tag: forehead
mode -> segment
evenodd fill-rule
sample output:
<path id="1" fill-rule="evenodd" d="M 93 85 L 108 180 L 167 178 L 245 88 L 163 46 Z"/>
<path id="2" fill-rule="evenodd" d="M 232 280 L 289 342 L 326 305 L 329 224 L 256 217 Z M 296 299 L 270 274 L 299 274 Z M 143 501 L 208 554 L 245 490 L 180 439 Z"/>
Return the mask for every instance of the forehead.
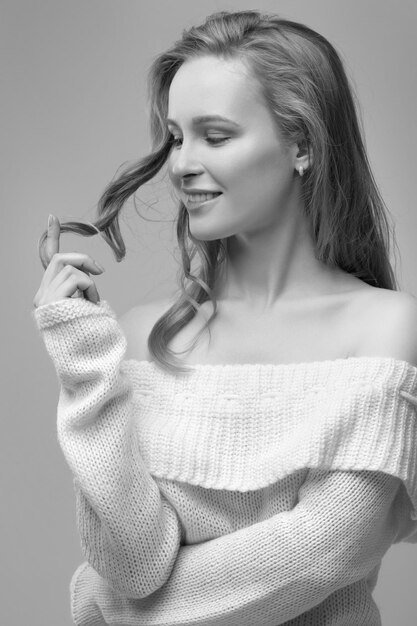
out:
<path id="1" fill-rule="evenodd" d="M 179 69 L 172 80 L 169 91 L 168 117 L 183 123 L 195 116 L 210 114 L 217 114 L 226 116 L 238 122 L 250 119 L 254 114 L 259 115 L 260 109 L 266 109 L 258 82 L 250 74 L 245 64 L 238 59 L 226 60 L 217 57 L 207 56 L 186 61 Z"/>

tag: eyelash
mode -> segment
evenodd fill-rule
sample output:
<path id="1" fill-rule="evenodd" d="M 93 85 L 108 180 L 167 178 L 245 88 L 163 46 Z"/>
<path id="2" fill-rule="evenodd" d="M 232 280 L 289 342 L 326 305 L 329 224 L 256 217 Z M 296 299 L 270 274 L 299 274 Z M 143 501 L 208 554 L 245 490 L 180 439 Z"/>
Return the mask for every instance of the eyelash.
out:
<path id="1" fill-rule="evenodd" d="M 214 137 L 206 137 L 207 142 L 211 145 L 217 145 L 230 139 L 230 137 L 212 138 Z M 171 135 L 172 141 L 172 145 L 177 148 L 179 144 L 177 143 L 180 139 L 180 138 Z"/>

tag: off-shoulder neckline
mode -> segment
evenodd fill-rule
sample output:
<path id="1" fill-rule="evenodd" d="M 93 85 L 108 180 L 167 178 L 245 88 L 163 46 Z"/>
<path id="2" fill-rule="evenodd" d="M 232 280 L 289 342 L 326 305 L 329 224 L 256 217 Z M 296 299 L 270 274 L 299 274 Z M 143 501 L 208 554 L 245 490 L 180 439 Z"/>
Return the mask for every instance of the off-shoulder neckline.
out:
<path id="1" fill-rule="evenodd" d="M 331 366 L 335 366 L 360 365 L 369 362 L 373 363 L 380 362 L 408 368 L 417 372 L 417 366 L 412 364 L 407 361 L 394 357 L 372 356 L 357 356 L 341 357 L 334 359 L 329 359 L 299 362 L 279 363 L 233 363 L 208 363 L 186 364 L 190 371 L 198 371 L 251 370 L 286 370 L 327 368 Z M 162 370 L 161 366 L 155 361 L 151 361 L 143 359 L 128 358 L 124 361 L 132 363 L 145 368 L 154 368 Z"/>

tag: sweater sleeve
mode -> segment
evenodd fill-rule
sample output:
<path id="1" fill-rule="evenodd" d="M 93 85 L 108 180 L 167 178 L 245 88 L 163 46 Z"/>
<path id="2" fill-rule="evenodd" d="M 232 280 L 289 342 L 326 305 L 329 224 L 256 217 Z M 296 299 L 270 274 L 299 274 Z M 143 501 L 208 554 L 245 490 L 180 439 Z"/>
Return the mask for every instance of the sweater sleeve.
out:
<path id="1" fill-rule="evenodd" d="M 147 596 L 163 585 L 169 577 L 177 555 L 181 539 L 181 527 L 176 511 L 163 495 L 144 464 L 135 439 L 126 435 L 131 427 L 132 415 L 132 388 L 119 367 L 126 351 L 126 339 L 110 306 L 104 300 L 97 304 L 81 299 L 63 299 L 37 308 L 32 312 L 61 384 L 57 413 L 57 426 L 59 442 L 73 475 L 77 499 L 77 523 L 84 555 L 93 568 L 117 590 L 139 598 Z"/>
<path id="2" fill-rule="evenodd" d="M 394 504 L 402 481 L 382 472 L 358 471 L 331 471 L 311 469 L 299 492 L 299 502 L 293 509 L 224 536 L 199 544 L 181 546 L 170 577 L 164 585 L 150 596 L 142 599 L 130 599 L 109 589 L 107 582 L 86 564 L 77 570 L 72 583 L 72 603 L 73 617 L 77 626 L 95 626 L 123 624 L 127 626 L 195 626 L 275 626 L 285 623 L 322 603 L 332 593 L 366 577 L 380 562 L 383 556 L 395 539 L 400 525 Z"/>

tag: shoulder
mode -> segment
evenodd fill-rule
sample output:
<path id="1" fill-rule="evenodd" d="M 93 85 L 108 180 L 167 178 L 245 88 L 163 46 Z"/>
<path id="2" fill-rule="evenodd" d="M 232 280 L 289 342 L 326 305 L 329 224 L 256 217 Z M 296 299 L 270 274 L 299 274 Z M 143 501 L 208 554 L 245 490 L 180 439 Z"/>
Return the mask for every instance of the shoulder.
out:
<path id="1" fill-rule="evenodd" d="M 173 302 L 171 298 L 164 298 L 157 300 L 138 304 L 128 310 L 117 319 L 127 341 L 127 350 L 124 359 L 150 360 L 147 344 L 148 337 L 156 321 L 169 309 Z"/>
<path id="2" fill-rule="evenodd" d="M 410 293 L 379 288 L 374 288 L 365 292 L 360 300 L 360 304 L 362 312 L 361 317 L 363 321 L 358 355 L 389 357 L 406 361 L 413 365 L 417 366 L 417 298 Z"/>

